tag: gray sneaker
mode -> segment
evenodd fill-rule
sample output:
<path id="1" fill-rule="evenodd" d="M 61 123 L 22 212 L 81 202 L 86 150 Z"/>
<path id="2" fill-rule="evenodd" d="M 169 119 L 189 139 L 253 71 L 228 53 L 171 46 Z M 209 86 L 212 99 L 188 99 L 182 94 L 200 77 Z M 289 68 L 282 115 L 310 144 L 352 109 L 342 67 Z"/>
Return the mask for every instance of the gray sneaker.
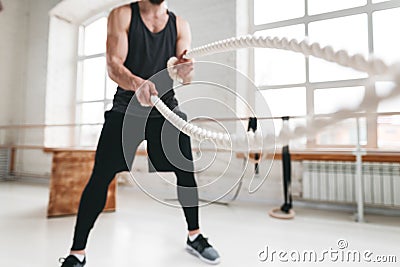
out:
<path id="1" fill-rule="evenodd" d="M 186 250 L 187 248 L 188 252 L 198 257 L 203 261 L 209 264 L 211 264 L 215 265 L 220 263 L 220 257 L 218 253 L 208 242 L 207 238 L 205 238 L 200 234 L 192 243 L 189 239 L 188 237 L 187 241 L 187 245 Z"/>

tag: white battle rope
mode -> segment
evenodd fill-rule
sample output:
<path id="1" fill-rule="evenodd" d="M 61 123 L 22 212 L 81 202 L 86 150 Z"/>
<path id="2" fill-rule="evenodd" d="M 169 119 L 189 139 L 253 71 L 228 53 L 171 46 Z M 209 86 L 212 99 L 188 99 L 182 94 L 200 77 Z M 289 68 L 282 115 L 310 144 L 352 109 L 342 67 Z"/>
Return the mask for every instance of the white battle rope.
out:
<path id="1" fill-rule="evenodd" d="M 222 149 L 233 149 L 237 151 L 259 151 L 263 143 L 262 133 L 258 131 L 255 133 L 251 132 L 247 132 L 247 134 L 241 138 L 233 134 L 219 133 L 201 128 L 190 123 L 184 120 L 177 115 L 167 107 L 161 99 L 156 96 L 151 96 L 151 100 L 159 112 L 173 125 L 182 132 L 198 141 L 209 140 L 215 143 L 216 147 Z M 275 139 L 274 137 L 269 143 Z"/>
<path id="2" fill-rule="evenodd" d="M 399 65 L 388 66 L 384 61 L 378 58 L 374 58 L 366 59 L 362 54 L 351 55 L 345 50 L 334 51 L 330 46 L 322 47 L 317 43 L 309 44 L 306 40 L 300 41 L 293 39 L 264 37 L 249 35 L 247 36 L 227 39 L 202 46 L 191 50 L 186 53 L 185 58 L 189 59 L 245 48 L 271 48 L 291 51 L 337 63 L 342 66 L 349 67 L 355 70 L 368 73 L 369 77 L 378 76 L 383 76 L 384 80 L 394 82 L 395 86 L 390 93 L 384 96 L 377 96 L 376 94 L 366 93 L 362 102 L 358 107 L 351 109 L 341 109 L 332 114 L 332 118 L 328 119 L 316 119 L 308 121 L 307 127 L 302 126 L 298 126 L 292 130 L 287 129 L 283 129 L 277 138 L 276 142 L 283 144 L 287 144 L 291 139 L 295 139 L 308 134 L 313 134 L 318 130 L 325 127 L 347 118 L 356 117 L 355 113 L 359 113 L 368 110 L 375 110 L 376 106 L 383 100 L 399 95 L 400 73 Z M 270 148 L 274 146 L 272 143 L 276 137 L 268 136 L 264 136 L 259 132 L 253 133 L 248 131 L 247 136 L 239 137 L 233 134 L 218 133 L 201 128 L 183 120 L 173 112 L 156 96 L 152 96 L 151 100 L 159 112 L 176 127 L 189 136 L 200 141 L 207 139 L 212 140 L 218 148 L 240 150 L 257 151 Z M 168 72 L 172 79 L 179 79 L 176 71 L 173 67 L 178 59 L 174 57 L 167 62 Z M 371 78 L 369 82 L 374 82 Z"/>

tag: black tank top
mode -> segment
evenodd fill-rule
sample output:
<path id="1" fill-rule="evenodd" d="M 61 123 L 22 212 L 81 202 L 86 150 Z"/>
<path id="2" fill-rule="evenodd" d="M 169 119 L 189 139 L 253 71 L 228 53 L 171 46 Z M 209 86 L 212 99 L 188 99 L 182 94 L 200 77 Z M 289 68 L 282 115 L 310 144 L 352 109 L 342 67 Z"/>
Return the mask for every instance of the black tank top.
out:
<path id="1" fill-rule="evenodd" d="M 173 86 L 173 82 L 165 68 L 170 57 L 175 56 L 176 52 L 177 31 L 176 22 L 176 17 L 174 13 L 167 10 L 169 17 L 167 24 L 160 32 L 154 33 L 149 30 L 144 23 L 140 15 L 139 6 L 137 2 L 131 4 L 132 14 L 128 37 L 128 54 L 124 64 L 133 74 L 147 80 L 152 81 L 155 85 L 161 99 L 172 109 L 176 108 L 178 103 L 174 96 Z M 149 115 L 158 117 L 162 115 L 154 108 L 150 111 L 150 108 L 141 107 L 135 97 L 130 105 L 129 104 L 135 93 L 127 90 L 118 86 L 117 91 L 114 97 L 112 110 L 115 111 L 125 113 L 129 105 L 129 113 L 134 113 L 131 115 Z"/>

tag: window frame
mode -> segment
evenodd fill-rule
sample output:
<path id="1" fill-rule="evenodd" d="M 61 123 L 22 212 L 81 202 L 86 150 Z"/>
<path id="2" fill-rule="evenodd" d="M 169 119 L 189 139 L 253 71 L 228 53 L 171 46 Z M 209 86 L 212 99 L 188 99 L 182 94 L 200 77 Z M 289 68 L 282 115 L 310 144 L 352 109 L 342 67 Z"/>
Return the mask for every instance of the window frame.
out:
<path id="1" fill-rule="evenodd" d="M 94 16 L 93 16 L 78 26 L 78 44 L 76 64 L 77 64 L 76 92 L 75 103 L 75 123 L 81 126 L 76 128 L 75 133 L 75 142 L 78 147 L 84 146 L 81 139 L 83 126 L 90 126 L 97 127 L 98 125 L 103 123 L 103 121 L 92 123 L 84 123 L 81 121 L 82 115 L 82 107 L 84 104 L 95 103 L 103 103 L 103 110 L 106 111 L 107 107 L 112 103 L 112 99 L 107 99 L 107 79 L 108 75 L 107 70 L 107 65 L 105 65 L 105 72 L 103 84 L 104 85 L 103 96 L 101 99 L 95 100 L 84 100 L 79 98 L 82 94 L 83 86 L 83 61 L 92 59 L 101 58 L 106 59 L 106 50 L 102 53 L 97 53 L 93 54 L 85 55 L 84 51 L 85 39 L 85 28 L 98 20 L 109 17 L 109 12 L 102 12 Z"/>
<path id="2" fill-rule="evenodd" d="M 374 49 L 373 13 L 377 11 L 387 10 L 400 7 L 400 0 L 394 0 L 372 4 L 372 0 L 367 0 L 366 5 L 351 8 L 327 12 L 325 13 L 310 15 L 308 13 L 308 0 L 304 0 L 305 10 L 304 16 L 296 18 L 257 25 L 254 22 L 254 18 L 255 0 L 249 0 L 249 33 L 253 34 L 259 31 L 303 24 L 305 30 L 304 34 L 308 37 L 309 23 L 344 17 L 354 15 L 367 14 L 368 53 L 373 55 Z M 310 61 L 308 57 L 305 57 L 305 82 L 303 83 L 276 85 L 257 85 L 260 90 L 267 90 L 282 89 L 296 87 L 306 87 L 306 99 L 307 115 L 311 116 L 315 115 L 314 108 L 314 91 L 320 89 L 328 89 L 346 87 L 364 86 L 366 91 L 374 90 L 374 86 L 365 86 L 365 84 L 368 78 L 361 78 L 342 80 L 338 80 L 318 82 L 310 82 Z M 382 116 L 386 116 L 387 112 L 380 112 L 376 111 L 375 113 L 366 113 L 367 144 L 362 146 L 369 149 L 378 149 L 378 117 Z M 307 138 L 306 144 L 306 148 L 314 149 L 323 148 L 350 148 L 355 145 L 327 145 L 317 144 L 314 139 Z M 255 64 L 255 50 L 251 49 L 249 56 L 249 77 L 254 80 L 256 75 Z"/>

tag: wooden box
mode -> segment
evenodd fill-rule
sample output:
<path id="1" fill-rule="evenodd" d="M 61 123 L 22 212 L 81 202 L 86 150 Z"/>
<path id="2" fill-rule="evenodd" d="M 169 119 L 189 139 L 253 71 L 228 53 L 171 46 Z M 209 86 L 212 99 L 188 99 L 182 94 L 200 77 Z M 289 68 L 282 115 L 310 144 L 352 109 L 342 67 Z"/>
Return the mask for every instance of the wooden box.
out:
<path id="1" fill-rule="evenodd" d="M 73 215 L 77 214 L 81 195 L 90 177 L 94 163 L 95 152 L 91 150 L 66 150 L 48 149 L 45 151 L 53 153 L 51 178 L 50 183 L 50 194 L 47 215 L 47 217 L 63 216 L 68 215 Z M 106 205 L 104 211 L 115 211 L 116 207 L 116 178 L 109 186 Z"/>

